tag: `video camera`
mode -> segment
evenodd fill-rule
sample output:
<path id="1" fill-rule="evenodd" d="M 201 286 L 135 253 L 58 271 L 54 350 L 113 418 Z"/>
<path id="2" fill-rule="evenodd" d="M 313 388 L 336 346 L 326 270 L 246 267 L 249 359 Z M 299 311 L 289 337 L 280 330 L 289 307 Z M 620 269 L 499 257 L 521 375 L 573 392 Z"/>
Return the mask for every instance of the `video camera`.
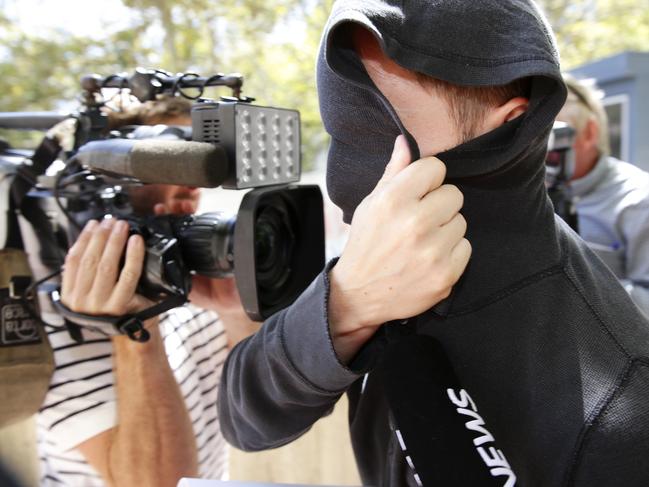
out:
<path id="1" fill-rule="evenodd" d="M 570 186 L 570 181 L 574 175 L 575 167 L 575 156 L 573 148 L 576 130 L 564 122 L 555 122 L 551 134 L 548 145 L 548 151 L 545 162 L 546 168 L 546 185 L 549 196 L 554 206 L 555 211 L 574 231 L 578 232 L 578 217 L 575 203 Z"/>
<path id="2" fill-rule="evenodd" d="M 187 301 L 193 273 L 218 278 L 234 275 L 244 308 L 252 319 L 262 320 L 293 302 L 324 266 L 324 232 L 322 195 L 318 187 L 291 184 L 300 180 L 300 123 L 298 111 L 252 105 L 253 99 L 240 96 L 243 78 L 237 74 L 206 77 L 138 68 L 133 75 L 91 76 L 82 78 L 83 108 L 75 116 L 74 148 L 63 155 L 65 165 L 52 174 L 53 162 L 62 155 L 60 144 L 47 137 L 35 152 L 20 164 L 12 191 L 15 206 L 34 231 L 23 242 L 27 248 L 36 239 L 40 261 L 55 274 L 61 270 L 62 257 L 88 220 L 110 217 L 128 220 L 132 232 L 142 235 L 146 244 L 146 258 L 137 292 L 160 303 L 136 315 L 117 318 L 78 315 L 61 304 L 59 295 L 45 284 L 59 315 L 63 315 L 72 334 L 75 324 L 112 334 L 123 333 L 141 342 L 149 338 L 142 321 Z M 171 184 L 206 188 L 249 189 L 235 217 L 219 212 L 182 216 L 151 216 L 135 214 L 129 200 L 128 187 L 144 184 Z M 119 131 L 108 131 L 105 89 L 127 90 L 141 102 L 155 101 L 159 95 L 180 96 L 194 100 L 190 127 L 127 127 Z M 0 128 L 43 128 L 56 120 L 51 114 L 0 114 Z M 203 98 L 204 89 L 213 85 L 232 88 L 232 95 L 215 100 Z M 0 155 L 0 162 L 6 163 L 17 154 L 7 147 Z M 198 95 L 188 95 L 189 88 L 198 91 Z"/>

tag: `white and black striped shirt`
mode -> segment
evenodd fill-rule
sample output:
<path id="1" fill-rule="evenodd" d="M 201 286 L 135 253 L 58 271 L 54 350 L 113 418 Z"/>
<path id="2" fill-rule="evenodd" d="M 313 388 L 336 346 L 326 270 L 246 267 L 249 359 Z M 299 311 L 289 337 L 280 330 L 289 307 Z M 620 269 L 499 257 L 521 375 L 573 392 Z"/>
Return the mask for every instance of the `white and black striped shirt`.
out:
<path id="1" fill-rule="evenodd" d="M 81 344 L 74 342 L 66 331 L 54 331 L 49 333 L 56 365 L 48 393 L 38 416 L 38 446 L 41 465 L 41 486 L 104 486 L 101 477 L 84 459 L 75 446 L 117 425 L 116 393 L 114 383 L 111 342 L 109 338 L 84 330 L 85 343 Z M 216 314 L 187 305 L 162 314 L 160 325 L 169 363 L 179 384 L 192 420 L 198 448 L 200 476 L 207 478 L 224 478 L 227 473 L 227 448 L 219 428 L 216 404 L 221 372 L 227 353 L 227 341 L 223 326 Z"/>

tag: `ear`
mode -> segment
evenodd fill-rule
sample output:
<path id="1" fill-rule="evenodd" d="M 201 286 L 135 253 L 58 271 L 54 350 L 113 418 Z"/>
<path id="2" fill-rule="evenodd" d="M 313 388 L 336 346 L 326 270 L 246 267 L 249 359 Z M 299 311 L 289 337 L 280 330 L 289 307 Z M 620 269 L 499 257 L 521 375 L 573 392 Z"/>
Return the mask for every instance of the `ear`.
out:
<path id="1" fill-rule="evenodd" d="M 522 115 L 527 111 L 529 103 L 528 99 L 524 97 L 516 97 L 509 100 L 503 104 L 494 108 L 490 112 L 486 118 L 486 124 L 489 132 Z"/>
<path id="2" fill-rule="evenodd" d="M 386 57 L 374 35 L 367 29 L 356 24 L 350 27 L 351 31 L 351 37 L 354 48 L 361 59 L 366 60 L 364 59 L 375 61 L 384 59 Z"/>
<path id="3" fill-rule="evenodd" d="M 592 147 L 597 146 L 599 139 L 599 126 L 592 116 L 588 121 L 582 132 L 582 136 L 585 143 Z"/>

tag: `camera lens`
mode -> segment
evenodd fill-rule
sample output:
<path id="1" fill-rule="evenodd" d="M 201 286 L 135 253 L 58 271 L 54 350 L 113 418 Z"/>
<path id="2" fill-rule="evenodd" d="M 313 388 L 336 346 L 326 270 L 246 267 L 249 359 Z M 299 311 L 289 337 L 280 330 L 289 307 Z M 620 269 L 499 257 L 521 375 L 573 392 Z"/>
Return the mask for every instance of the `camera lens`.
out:
<path id="1" fill-rule="evenodd" d="M 322 195 L 318 186 L 272 186 L 252 190 L 244 196 L 238 213 L 234 240 L 236 249 L 234 256 L 237 285 L 244 307 L 249 316 L 256 320 L 263 320 L 292 303 L 321 271 L 324 265 L 324 229 Z"/>
<path id="2" fill-rule="evenodd" d="M 244 197 L 236 217 L 228 216 L 221 213 L 209 213 L 196 216 L 174 217 L 163 217 L 172 219 L 173 235 L 179 240 L 184 262 L 188 270 L 210 277 L 227 277 L 235 274 L 238 288 L 245 311 L 255 320 L 262 320 L 292 303 L 322 269 L 324 265 L 324 230 L 322 197 L 318 186 L 295 187 L 259 188 L 251 191 Z"/>
<path id="3" fill-rule="evenodd" d="M 276 237 L 271 226 L 266 221 L 261 221 L 257 230 L 255 242 L 255 251 L 261 265 L 267 265 L 269 258 L 272 254 L 273 250 L 276 246 L 275 239 Z"/>
<path id="4" fill-rule="evenodd" d="M 201 275 L 217 278 L 228 277 L 233 274 L 233 233 L 236 220 L 235 218 L 222 212 L 212 212 L 199 215 L 180 217 L 174 217 L 174 234 L 180 241 L 184 261 L 189 269 Z"/>
<path id="5" fill-rule="evenodd" d="M 284 287 L 289 279 L 292 271 L 291 266 L 295 243 L 295 228 L 290 208 L 281 197 L 268 199 L 258 212 L 254 227 L 254 238 L 256 277 L 260 293 L 266 305 L 271 306 L 284 296 L 285 291 Z"/>

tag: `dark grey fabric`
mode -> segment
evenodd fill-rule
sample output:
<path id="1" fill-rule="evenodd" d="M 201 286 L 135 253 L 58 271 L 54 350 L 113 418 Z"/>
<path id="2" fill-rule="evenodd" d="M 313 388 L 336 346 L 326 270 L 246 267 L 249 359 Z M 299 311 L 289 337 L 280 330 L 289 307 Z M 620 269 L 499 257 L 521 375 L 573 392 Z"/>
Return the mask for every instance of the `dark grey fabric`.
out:
<path id="1" fill-rule="evenodd" d="M 326 273 L 322 273 L 293 305 L 269 318 L 252 340 L 240 342 L 230 353 L 224 367 L 219 392 L 218 410 L 223 435 L 231 443 L 244 450 L 259 450 L 278 447 L 295 439 L 308 430 L 315 421 L 329 412 L 343 393 L 359 376 L 340 364 L 333 349 L 326 320 L 326 304 L 328 288 Z"/>
<path id="2" fill-rule="evenodd" d="M 350 425 L 356 458 L 364 484 L 378 486 L 427 485 L 515 485 L 533 486 L 648 485 L 649 473 L 640 459 L 649 454 L 649 373 L 649 325 L 612 274 L 573 232 L 556 220 L 544 187 L 544 156 L 550 125 L 566 98 L 556 54 L 547 26 L 531 1 L 502 0 L 390 1 L 337 1 L 325 32 L 318 64 L 318 86 L 323 120 L 332 140 L 329 156 L 328 185 L 331 197 L 350 219 L 358 203 L 371 191 L 384 170 L 396 135 L 405 132 L 393 109 L 371 83 L 345 38 L 345 23 L 357 21 L 373 31 L 390 57 L 403 66 L 457 83 L 473 85 L 501 84 L 519 77 L 533 77 L 530 107 L 525 115 L 488 134 L 437 156 L 447 164 L 449 182 L 457 185 L 465 196 L 464 214 L 473 251 L 472 262 L 448 299 L 404 325 L 386 324 L 348 368 L 338 362 L 327 334 L 327 285 L 326 270 L 293 306 L 268 320 L 260 332 L 234 349 L 225 367 L 219 404 L 223 433 L 238 446 L 257 450 L 277 446 L 299 436 L 347 390 L 350 400 Z M 408 137 L 414 154 L 419 153 L 413 139 Z"/>

